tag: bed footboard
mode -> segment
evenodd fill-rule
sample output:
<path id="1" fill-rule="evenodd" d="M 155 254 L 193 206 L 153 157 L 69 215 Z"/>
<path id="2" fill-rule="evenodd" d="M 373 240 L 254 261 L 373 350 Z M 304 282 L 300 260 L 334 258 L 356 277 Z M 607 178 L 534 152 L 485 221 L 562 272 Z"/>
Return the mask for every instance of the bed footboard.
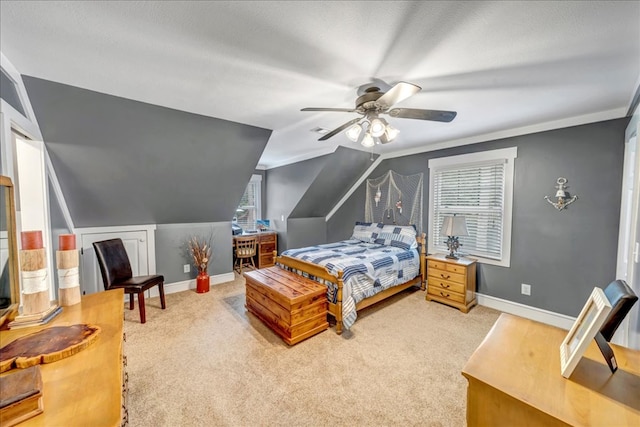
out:
<path id="1" fill-rule="evenodd" d="M 326 268 L 309 262 L 283 255 L 279 257 L 274 250 L 274 255 L 275 263 L 287 269 L 299 270 L 308 274 L 314 278 L 322 279 L 327 282 L 333 283 L 336 287 L 336 303 L 329 302 L 328 312 L 336 319 L 336 333 L 341 335 L 343 328 L 342 308 L 343 288 L 343 271 L 338 271 L 338 278 L 330 274 Z"/>

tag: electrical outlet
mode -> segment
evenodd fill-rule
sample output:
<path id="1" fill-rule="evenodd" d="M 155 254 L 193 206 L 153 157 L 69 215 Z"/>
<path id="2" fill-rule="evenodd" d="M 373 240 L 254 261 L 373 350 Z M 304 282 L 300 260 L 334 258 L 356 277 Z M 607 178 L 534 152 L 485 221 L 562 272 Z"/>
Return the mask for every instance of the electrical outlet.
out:
<path id="1" fill-rule="evenodd" d="M 185 264 L 183 267 L 183 272 L 185 273 L 189 273 L 190 271 L 190 264 Z"/>
<path id="2" fill-rule="evenodd" d="M 531 295 L 531 285 L 527 284 L 521 284 L 521 293 L 524 295 Z"/>

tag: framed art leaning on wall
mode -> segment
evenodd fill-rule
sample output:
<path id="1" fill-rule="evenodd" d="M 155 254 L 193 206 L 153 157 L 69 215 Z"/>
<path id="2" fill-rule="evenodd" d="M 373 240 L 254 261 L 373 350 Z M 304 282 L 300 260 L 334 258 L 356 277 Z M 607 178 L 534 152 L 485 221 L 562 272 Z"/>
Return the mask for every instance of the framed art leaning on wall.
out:
<path id="1" fill-rule="evenodd" d="M 592 340 L 598 332 L 605 321 L 612 307 L 604 292 L 601 288 L 595 287 L 572 327 L 560 346 L 561 372 L 563 377 L 569 378 Z"/>

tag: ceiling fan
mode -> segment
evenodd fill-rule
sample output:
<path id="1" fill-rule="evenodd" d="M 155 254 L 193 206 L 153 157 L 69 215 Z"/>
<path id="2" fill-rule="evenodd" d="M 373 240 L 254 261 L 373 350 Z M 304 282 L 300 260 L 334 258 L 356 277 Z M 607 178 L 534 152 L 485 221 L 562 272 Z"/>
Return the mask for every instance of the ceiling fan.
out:
<path id="1" fill-rule="evenodd" d="M 406 99 L 420 91 L 422 87 L 406 82 L 399 82 L 385 92 L 381 92 L 379 87 L 373 86 L 366 88 L 363 94 L 356 99 L 354 108 L 333 108 L 311 107 L 301 109 L 301 111 L 344 112 L 354 112 L 362 116 L 349 121 L 319 138 L 319 141 L 325 141 L 346 129 L 346 136 L 352 141 L 361 143 L 364 147 L 372 147 L 378 143 L 386 144 L 394 140 L 400 131 L 391 126 L 385 119 L 378 116 L 384 114 L 397 118 L 403 118 L 445 122 L 451 122 L 458 113 L 454 111 L 430 110 L 407 108 L 390 108 L 396 104 Z"/>

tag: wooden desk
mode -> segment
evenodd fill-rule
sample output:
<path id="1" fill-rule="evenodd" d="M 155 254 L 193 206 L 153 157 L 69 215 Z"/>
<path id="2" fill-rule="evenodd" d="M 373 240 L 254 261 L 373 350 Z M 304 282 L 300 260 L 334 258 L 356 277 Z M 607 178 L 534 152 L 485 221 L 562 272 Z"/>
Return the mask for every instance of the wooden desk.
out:
<path id="1" fill-rule="evenodd" d="M 273 231 L 268 231 L 264 232 L 242 234 L 244 235 L 256 236 L 258 240 L 256 252 L 256 256 L 253 259 L 257 269 L 267 268 L 275 265 L 274 255 L 274 251 L 277 251 L 277 233 Z M 233 236 L 234 241 L 233 246 L 235 248 L 235 238 L 239 236 Z M 235 249 L 234 250 L 234 265 L 235 263 Z"/>
<path id="2" fill-rule="evenodd" d="M 0 342 L 3 346 L 20 337 L 40 330 L 50 326 L 63 326 L 81 323 L 95 324 L 101 327 L 101 332 L 97 340 L 77 354 L 53 363 L 40 365 L 43 383 L 44 412 L 20 424 L 21 427 L 36 426 L 118 426 L 126 422 L 126 381 L 124 381 L 123 356 L 123 339 L 124 295 L 122 288 L 83 296 L 80 304 L 63 308 L 62 312 L 47 325 L 30 328 L 0 331 Z M 0 379 L 4 376 L 13 371 L 9 371 L 0 375 Z"/>
<path id="3" fill-rule="evenodd" d="M 473 426 L 640 426 L 640 352 L 612 345 L 620 369 L 612 375 L 594 341 L 591 344 L 570 378 L 561 377 L 559 347 L 568 331 L 503 313 L 482 343 L 476 350 L 461 372 L 469 381 L 467 393 L 467 425 Z"/>

